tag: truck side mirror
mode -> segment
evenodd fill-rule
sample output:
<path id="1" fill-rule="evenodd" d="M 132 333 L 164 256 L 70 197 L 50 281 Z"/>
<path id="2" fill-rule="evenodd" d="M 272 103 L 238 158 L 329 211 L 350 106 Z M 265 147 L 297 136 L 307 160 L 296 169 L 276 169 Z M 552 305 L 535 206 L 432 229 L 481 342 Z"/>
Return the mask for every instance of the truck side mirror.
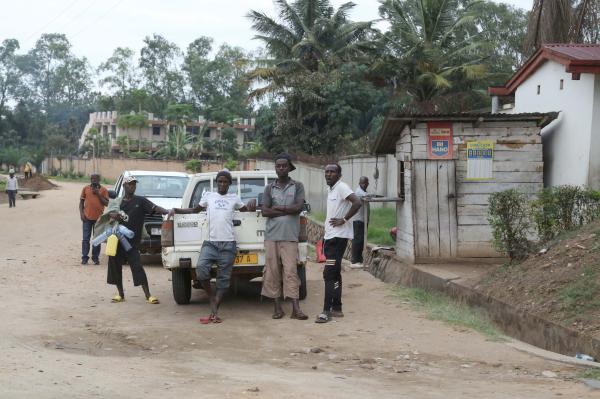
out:
<path id="1" fill-rule="evenodd" d="M 110 199 L 114 199 L 117 198 L 117 195 L 116 191 L 112 190 L 108 190 L 108 195 Z"/>

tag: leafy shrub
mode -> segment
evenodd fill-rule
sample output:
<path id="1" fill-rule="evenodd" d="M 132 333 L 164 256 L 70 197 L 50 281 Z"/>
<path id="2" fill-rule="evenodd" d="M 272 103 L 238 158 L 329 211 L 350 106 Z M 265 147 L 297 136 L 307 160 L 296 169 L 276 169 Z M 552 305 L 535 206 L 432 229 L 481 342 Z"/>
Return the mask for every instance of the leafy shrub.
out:
<path id="1" fill-rule="evenodd" d="M 528 235 L 531 226 L 528 213 L 529 209 L 527 196 L 513 189 L 491 194 L 489 198 L 489 209 L 488 220 L 493 230 L 493 243 L 495 248 L 499 251 L 507 253 L 510 259 L 522 259 L 526 257 L 529 251 L 530 245 Z"/>
<path id="2" fill-rule="evenodd" d="M 149 158 L 148 154 L 145 152 L 141 151 L 139 152 L 131 152 L 129 153 L 129 157 L 139 159 L 144 159 Z"/>
<path id="3" fill-rule="evenodd" d="M 596 219 L 600 216 L 600 192 L 589 189 L 576 186 L 566 185 L 550 187 L 543 190 L 537 195 L 537 199 L 531 202 L 532 217 L 537 229 L 538 236 L 541 242 L 546 242 L 552 239 L 562 232 L 567 231 L 588 223 Z"/>
<path id="4" fill-rule="evenodd" d="M 238 164 L 238 162 L 234 159 L 228 159 L 223 166 L 229 170 L 234 170 L 237 168 Z"/>
<path id="5" fill-rule="evenodd" d="M 186 170 L 188 170 L 194 173 L 198 173 L 201 172 L 201 164 L 200 160 L 194 159 L 192 159 L 185 162 L 185 166 Z"/>
<path id="6" fill-rule="evenodd" d="M 545 188 L 537 194 L 537 199 L 531 202 L 531 216 L 536 227 L 539 240 L 543 242 L 546 242 L 554 238 L 557 234 L 559 224 L 558 221 L 559 208 L 552 188 Z"/>

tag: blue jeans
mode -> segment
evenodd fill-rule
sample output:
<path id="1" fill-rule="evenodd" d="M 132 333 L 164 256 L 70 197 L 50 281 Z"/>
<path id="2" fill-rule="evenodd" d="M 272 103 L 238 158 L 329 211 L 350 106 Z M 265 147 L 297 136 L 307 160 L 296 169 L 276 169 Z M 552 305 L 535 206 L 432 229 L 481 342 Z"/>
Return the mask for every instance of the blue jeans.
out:
<path id="1" fill-rule="evenodd" d="M 96 221 L 87 220 L 83 222 L 83 226 L 82 249 L 82 261 L 87 262 L 89 258 L 88 254 L 90 250 L 90 238 L 93 231 L 94 225 Z M 99 259 L 99 257 L 101 246 L 100 245 L 92 247 L 92 261 L 97 262 Z"/>
<path id="2" fill-rule="evenodd" d="M 231 275 L 237 251 L 236 241 L 204 241 L 202 245 L 197 268 L 197 276 L 199 281 L 210 280 L 210 275 L 213 264 L 217 265 L 216 287 L 218 292 L 225 292 L 229 288 Z"/>

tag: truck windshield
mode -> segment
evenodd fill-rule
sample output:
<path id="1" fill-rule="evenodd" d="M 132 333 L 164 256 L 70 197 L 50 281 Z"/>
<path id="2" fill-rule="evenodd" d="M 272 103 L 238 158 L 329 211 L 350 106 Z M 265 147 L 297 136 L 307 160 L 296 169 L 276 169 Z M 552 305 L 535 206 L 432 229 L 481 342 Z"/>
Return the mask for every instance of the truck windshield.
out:
<path id="1" fill-rule="evenodd" d="M 188 182 L 188 178 L 181 176 L 159 176 L 148 175 L 144 176 L 135 176 L 138 181 L 135 194 L 140 196 L 174 198 L 180 198 L 182 197 Z"/>
<path id="2" fill-rule="evenodd" d="M 265 178 L 240 178 L 240 197 L 244 203 L 251 199 L 258 199 L 258 196 L 264 192 L 265 184 Z M 198 203 L 205 192 L 210 191 L 211 181 L 212 179 L 208 180 L 199 181 L 194 189 L 189 207 L 195 207 Z M 228 192 L 237 194 L 238 190 L 238 182 L 235 178 L 230 186 Z M 273 178 L 268 178 L 267 185 L 276 180 Z M 216 184 L 213 179 L 213 191 L 217 192 Z"/>
<path id="3" fill-rule="evenodd" d="M 263 194 L 265 186 L 265 182 L 264 178 L 241 178 L 240 181 L 240 197 L 244 203 L 251 199 L 257 199 L 259 194 Z"/>

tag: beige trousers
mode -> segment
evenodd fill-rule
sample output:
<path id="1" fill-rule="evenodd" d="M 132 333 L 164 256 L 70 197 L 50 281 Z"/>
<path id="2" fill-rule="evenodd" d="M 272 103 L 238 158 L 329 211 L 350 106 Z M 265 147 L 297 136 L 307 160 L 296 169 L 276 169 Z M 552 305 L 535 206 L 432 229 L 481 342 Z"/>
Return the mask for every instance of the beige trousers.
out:
<path id="1" fill-rule="evenodd" d="M 297 273 L 298 253 L 298 243 L 290 241 L 269 241 L 265 240 L 264 243 L 266 254 L 265 267 L 263 275 L 262 291 L 262 295 L 269 298 L 277 298 L 281 297 L 295 299 L 299 299 L 299 290 L 300 280 Z"/>

